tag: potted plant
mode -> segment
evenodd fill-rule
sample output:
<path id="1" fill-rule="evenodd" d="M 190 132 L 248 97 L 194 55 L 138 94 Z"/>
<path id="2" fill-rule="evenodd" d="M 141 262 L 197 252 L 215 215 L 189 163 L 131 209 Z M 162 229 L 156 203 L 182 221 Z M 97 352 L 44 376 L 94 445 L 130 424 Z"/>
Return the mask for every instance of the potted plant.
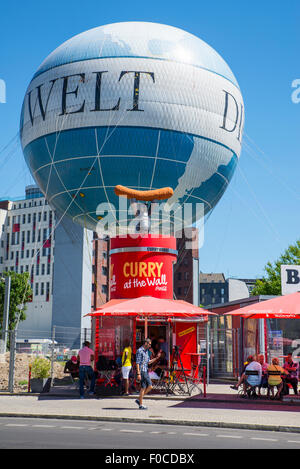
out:
<path id="1" fill-rule="evenodd" d="M 51 381 L 50 375 L 51 363 L 49 360 L 41 357 L 37 357 L 31 365 L 31 377 L 30 384 L 31 392 L 37 393 L 48 392 L 50 391 Z"/>

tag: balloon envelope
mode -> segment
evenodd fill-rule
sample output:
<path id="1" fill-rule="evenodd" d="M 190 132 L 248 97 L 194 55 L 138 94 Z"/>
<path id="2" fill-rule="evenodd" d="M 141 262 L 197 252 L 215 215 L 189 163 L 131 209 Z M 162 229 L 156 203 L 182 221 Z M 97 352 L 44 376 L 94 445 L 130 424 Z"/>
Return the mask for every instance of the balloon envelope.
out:
<path id="1" fill-rule="evenodd" d="M 28 87 L 23 104 L 20 128 L 22 145 L 25 158 L 35 180 L 53 207 L 82 225 L 94 230 L 102 215 L 100 203 L 105 205 L 118 220 L 121 214 L 127 224 L 127 213 L 120 214 L 114 188 L 118 184 L 134 189 L 143 190 L 171 187 L 175 193 L 168 203 L 174 207 L 184 204 L 204 204 L 205 215 L 216 205 L 230 182 L 240 154 L 244 116 L 244 106 L 238 83 L 225 61 L 207 44 L 195 36 L 177 28 L 156 23 L 126 22 L 97 27 L 71 38 L 48 56 L 38 69 Z M 189 217 L 188 223 L 196 221 L 198 215 L 193 212 Z"/>

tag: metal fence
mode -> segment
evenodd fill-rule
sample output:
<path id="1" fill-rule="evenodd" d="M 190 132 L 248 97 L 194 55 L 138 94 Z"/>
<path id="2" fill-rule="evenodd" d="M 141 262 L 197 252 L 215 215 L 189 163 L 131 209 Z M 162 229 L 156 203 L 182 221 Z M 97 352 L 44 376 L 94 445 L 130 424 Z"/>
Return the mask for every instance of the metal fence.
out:
<path id="1" fill-rule="evenodd" d="M 33 363 L 35 359 L 41 357 L 47 359 L 50 363 L 50 367 L 51 379 L 64 377 L 64 364 L 73 355 L 77 355 L 78 351 L 81 347 L 83 342 L 87 340 L 91 341 L 91 329 L 68 328 L 57 326 L 53 326 L 51 333 L 47 331 L 37 333 L 34 331 L 21 330 L 15 331 L 8 331 L 1 337 L 5 337 L 4 342 L 1 338 L 0 345 L 1 352 L 0 357 L 0 391 L 17 392 L 23 392 L 28 390 L 28 386 L 30 367 Z"/>

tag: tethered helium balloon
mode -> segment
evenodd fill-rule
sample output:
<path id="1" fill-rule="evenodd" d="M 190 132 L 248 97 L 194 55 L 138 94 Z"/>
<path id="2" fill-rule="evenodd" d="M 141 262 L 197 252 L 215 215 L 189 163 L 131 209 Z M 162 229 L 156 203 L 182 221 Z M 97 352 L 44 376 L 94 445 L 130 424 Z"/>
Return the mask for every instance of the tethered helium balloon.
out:
<path id="1" fill-rule="evenodd" d="M 73 221 L 94 230 L 102 215 L 99 206 L 112 207 L 113 216 L 124 224 L 128 223 L 127 214 L 119 212 L 119 201 L 114 189 L 117 184 L 134 190 L 146 191 L 168 187 L 174 190 L 168 202 L 170 207 L 186 204 L 203 204 L 205 214 L 209 213 L 221 198 L 232 177 L 240 155 L 244 117 L 244 104 L 238 84 L 226 62 L 207 44 L 195 36 L 175 27 L 146 22 L 125 22 L 101 26 L 82 33 L 65 42 L 47 57 L 38 69 L 28 87 L 22 109 L 20 129 L 23 152 L 32 175 L 54 209 L 71 217 Z M 190 224 L 198 219 L 194 212 L 189 219 Z"/>

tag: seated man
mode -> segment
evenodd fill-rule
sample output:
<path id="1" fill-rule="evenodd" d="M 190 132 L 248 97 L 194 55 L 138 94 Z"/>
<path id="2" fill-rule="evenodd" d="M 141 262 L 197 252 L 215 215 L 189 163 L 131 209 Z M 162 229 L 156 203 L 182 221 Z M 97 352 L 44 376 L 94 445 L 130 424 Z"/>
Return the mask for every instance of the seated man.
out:
<path id="1" fill-rule="evenodd" d="M 275 399 L 280 399 L 281 392 L 283 387 L 283 383 L 281 375 L 283 374 L 287 374 L 289 373 L 285 370 L 280 366 L 279 367 L 279 362 L 278 358 L 274 357 L 272 360 L 272 365 L 269 366 L 267 370 L 268 374 L 268 385 L 270 389 L 272 394 L 271 399 L 274 399 L 274 388 L 277 387 L 277 392 L 275 396 Z"/>
<path id="2" fill-rule="evenodd" d="M 243 384 L 246 378 L 245 371 L 247 367 L 250 363 L 254 361 L 254 358 L 251 354 L 247 359 L 247 360 L 244 364 L 240 379 L 239 380 L 237 384 L 235 385 L 230 386 L 231 389 L 238 390 L 239 386 Z"/>
<path id="3" fill-rule="evenodd" d="M 285 379 L 285 381 L 288 385 L 289 383 L 292 385 L 295 395 L 299 394 L 298 393 L 298 376 L 299 364 L 293 361 L 292 357 L 292 353 L 288 354 L 288 355 L 283 367 L 288 373 L 288 374 Z"/>
<path id="4" fill-rule="evenodd" d="M 64 372 L 64 373 L 68 373 L 71 374 L 72 378 L 79 378 L 79 363 L 76 356 L 72 356 L 70 360 L 69 360 L 65 363 Z"/>

